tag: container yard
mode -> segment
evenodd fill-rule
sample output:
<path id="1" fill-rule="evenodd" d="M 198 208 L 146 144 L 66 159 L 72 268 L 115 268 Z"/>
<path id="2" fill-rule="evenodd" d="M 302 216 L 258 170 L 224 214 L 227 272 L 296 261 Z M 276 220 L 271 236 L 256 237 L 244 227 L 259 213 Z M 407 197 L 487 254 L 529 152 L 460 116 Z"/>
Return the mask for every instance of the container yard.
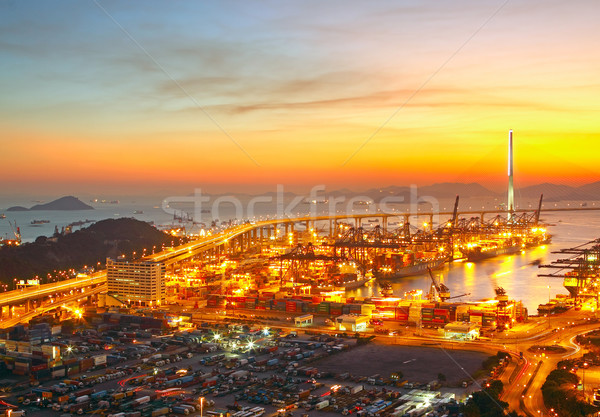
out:
<path id="1" fill-rule="evenodd" d="M 435 366 L 413 375 L 409 368 L 417 364 L 395 366 L 394 371 L 405 370 L 407 375 L 400 380 L 383 367 L 375 377 L 369 362 L 385 363 L 382 358 L 390 358 L 389 346 L 374 344 L 362 345 L 357 338 L 339 338 L 334 335 L 274 329 L 248 324 L 201 323 L 196 330 L 175 331 L 168 324 L 168 320 L 115 313 L 92 314 L 76 326 L 41 323 L 13 328 L 4 336 L 21 337 L 21 342 L 5 339 L 0 342 L 3 372 L 15 380 L 5 389 L 7 409 L 27 411 L 27 415 L 96 414 L 127 416 L 194 415 L 215 413 L 238 416 L 288 414 L 297 408 L 302 413 L 338 413 L 344 415 L 362 411 L 361 416 L 405 415 L 407 410 L 459 409 L 454 397 L 456 391 L 464 393 L 459 381 L 448 381 L 451 391 L 414 391 L 415 386 L 427 390 L 427 381 L 435 379 L 443 367 Z M 436 350 L 404 347 L 393 347 L 400 358 L 413 357 L 419 350 L 416 362 L 432 364 L 440 358 Z M 465 353 L 472 362 L 481 361 L 481 354 Z M 466 369 L 475 373 L 477 367 L 464 363 Z M 38 342 L 36 338 L 40 331 L 46 335 Z"/>

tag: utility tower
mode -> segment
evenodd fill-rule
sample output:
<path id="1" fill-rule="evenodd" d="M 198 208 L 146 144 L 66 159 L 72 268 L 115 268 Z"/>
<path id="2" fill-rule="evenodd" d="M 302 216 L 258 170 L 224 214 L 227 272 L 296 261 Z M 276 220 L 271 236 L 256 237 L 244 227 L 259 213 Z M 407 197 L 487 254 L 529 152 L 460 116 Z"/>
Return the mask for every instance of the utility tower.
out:
<path id="1" fill-rule="evenodd" d="M 508 215 L 508 220 L 511 221 L 512 219 L 515 207 L 514 206 L 514 196 L 513 173 L 513 133 L 512 129 L 509 130 L 508 153 L 508 199 L 507 203 Z"/>

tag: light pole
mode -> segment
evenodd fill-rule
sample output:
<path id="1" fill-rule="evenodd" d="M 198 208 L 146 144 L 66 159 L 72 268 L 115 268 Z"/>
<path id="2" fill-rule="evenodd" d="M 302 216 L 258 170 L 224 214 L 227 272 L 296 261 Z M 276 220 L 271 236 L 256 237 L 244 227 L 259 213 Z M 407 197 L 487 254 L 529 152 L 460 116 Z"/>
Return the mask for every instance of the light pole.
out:
<path id="1" fill-rule="evenodd" d="M 582 389 L 584 397 L 584 401 L 586 401 L 587 402 L 585 390 L 585 369 L 587 368 L 588 364 L 586 361 L 583 365 L 583 370 L 582 385 Z"/>
<path id="2" fill-rule="evenodd" d="M 204 397 L 200 397 L 200 410 L 201 412 L 200 417 L 203 417 L 203 403 Z"/>

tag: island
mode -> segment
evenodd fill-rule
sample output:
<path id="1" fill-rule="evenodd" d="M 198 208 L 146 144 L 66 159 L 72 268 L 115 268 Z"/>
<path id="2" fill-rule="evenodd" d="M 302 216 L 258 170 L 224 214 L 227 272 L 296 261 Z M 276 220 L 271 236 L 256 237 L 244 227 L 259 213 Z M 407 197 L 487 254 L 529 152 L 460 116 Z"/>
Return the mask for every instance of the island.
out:
<path id="1" fill-rule="evenodd" d="M 28 208 L 21 206 L 14 206 L 7 209 L 7 211 L 13 212 L 18 211 L 41 211 L 45 210 L 54 211 L 65 211 L 88 210 L 95 210 L 92 206 L 86 204 L 77 198 L 72 196 L 66 196 L 44 204 L 38 204 Z"/>

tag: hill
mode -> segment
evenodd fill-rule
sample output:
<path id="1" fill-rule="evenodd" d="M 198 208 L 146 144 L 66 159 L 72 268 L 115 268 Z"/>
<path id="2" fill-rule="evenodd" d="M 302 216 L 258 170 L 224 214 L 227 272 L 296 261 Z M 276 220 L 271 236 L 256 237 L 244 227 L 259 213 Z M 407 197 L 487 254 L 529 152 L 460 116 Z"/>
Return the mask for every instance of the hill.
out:
<path id="1" fill-rule="evenodd" d="M 94 210 L 94 208 L 84 203 L 80 200 L 75 197 L 71 196 L 65 196 L 48 203 L 35 205 L 28 209 L 21 206 L 17 206 L 11 207 L 6 211 L 28 211 L 26 210 L 35 211 L 49 210 L 58 211 L 86 210 Z"/>
<path id="2" fill-rule="evenodd" d="M 38 237 L 35 242 L 16 247 L 10 246 L 0 247 L 0 280 L 12 285 L 13 278 L 29 279 L 37 275 L 42 277 L 57 270 L 80 269 L 86 266 L 94 266 L 105 263 L 107 257 L 116 257 L 121 254 L 131 255 L 133 251 L 140 253 L 146 248 L 151 250 L 153 246 L 171 245 L 179 243 L 177 239 L 158 230 L 147 223 L 130 218 L 103 220 L 70 234 L 59 236 L 55 239 L 49 239 L 43 236 Z"/>

